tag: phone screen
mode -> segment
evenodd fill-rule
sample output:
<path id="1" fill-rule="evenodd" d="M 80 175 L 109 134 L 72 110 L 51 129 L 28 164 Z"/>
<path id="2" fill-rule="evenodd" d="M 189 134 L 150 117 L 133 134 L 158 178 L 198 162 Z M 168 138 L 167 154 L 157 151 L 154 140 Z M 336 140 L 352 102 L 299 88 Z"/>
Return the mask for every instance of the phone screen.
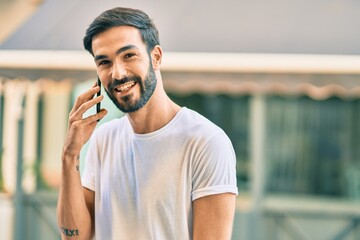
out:
<path id="1" fill-rule="evenodd" d="M 97 91 L 97 96 L 100 96 L 101 95 L 101 82 L 98 76 L 97 80 L 97 84 L 100 88 L 100 90 L 98 93 Z M 101 102 L 97 103 L 96 108 L 96 112 L 99 113 L 101 108 L 101 103 L 99 103 Z"/>

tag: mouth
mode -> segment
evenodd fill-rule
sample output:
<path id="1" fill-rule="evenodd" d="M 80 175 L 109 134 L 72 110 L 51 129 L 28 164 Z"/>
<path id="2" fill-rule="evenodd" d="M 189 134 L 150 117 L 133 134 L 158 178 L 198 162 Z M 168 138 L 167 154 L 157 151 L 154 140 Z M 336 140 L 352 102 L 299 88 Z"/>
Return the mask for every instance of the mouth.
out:
<path id="1" fill-rule="evenodd" d="M 124 93 L 128 91 L 134 86 L 136 85 L 136 82 L 132 81 L 130 82 L 128 82 L 120 85 L 114 88 L 114 90 L 115 92 Z"/>

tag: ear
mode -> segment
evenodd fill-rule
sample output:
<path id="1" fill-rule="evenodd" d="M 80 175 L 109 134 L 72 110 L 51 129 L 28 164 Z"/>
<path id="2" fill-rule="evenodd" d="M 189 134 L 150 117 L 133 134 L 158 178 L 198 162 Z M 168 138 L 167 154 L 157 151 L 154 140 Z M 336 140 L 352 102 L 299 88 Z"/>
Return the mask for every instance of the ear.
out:
<path id="1" fill-rule="evenodd" d="M 162 50 L 160 46 L 158 45 L 156 45 L 152 51 L 151 53 L 153 69 L 155 70 L 159 70 L 161 65 L 162 57 Z"/>

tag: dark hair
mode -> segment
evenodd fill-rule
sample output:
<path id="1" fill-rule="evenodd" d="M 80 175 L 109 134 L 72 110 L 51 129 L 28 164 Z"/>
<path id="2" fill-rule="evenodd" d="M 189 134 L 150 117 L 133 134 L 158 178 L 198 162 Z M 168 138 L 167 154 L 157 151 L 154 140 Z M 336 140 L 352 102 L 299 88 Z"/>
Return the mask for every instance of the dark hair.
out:
<path id="1" fill-rule="evenodd" d="M 150 53 L 156 45 L 160 45 L 159 38 L 159 34 L 157 29 L 153 22 L 146 13 L 140 10 L 128 8 L 117 7 L 106 11 L 99 15 L 89 26 L 83 39 L 84 48 L 88 51 L 93 55 L 92 47 L 92 43 L 93 37 L 113 27 L 120 26 L 131 26 L 136 28 L 140 31 L 143 42 L 147 45 L 147 51 Z"/>

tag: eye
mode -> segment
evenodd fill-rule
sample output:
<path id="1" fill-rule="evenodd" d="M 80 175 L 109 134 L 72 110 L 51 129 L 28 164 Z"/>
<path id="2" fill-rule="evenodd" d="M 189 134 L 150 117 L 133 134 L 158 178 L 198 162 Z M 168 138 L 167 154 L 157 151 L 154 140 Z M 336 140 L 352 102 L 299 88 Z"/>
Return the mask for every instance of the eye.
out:
<path id="1" fill-rule="evenodd" d="M 124 55 L 124 58 L 130 58 L 134 56 L 136 54 L 132 53 L 128 53 Z"/>
<path id="2" fill-rule="evenodd" d="M 99 66 L 108 64 L 109 63 L 111 62 L 107 60 L 103 60 L 98 63 Z"/>

